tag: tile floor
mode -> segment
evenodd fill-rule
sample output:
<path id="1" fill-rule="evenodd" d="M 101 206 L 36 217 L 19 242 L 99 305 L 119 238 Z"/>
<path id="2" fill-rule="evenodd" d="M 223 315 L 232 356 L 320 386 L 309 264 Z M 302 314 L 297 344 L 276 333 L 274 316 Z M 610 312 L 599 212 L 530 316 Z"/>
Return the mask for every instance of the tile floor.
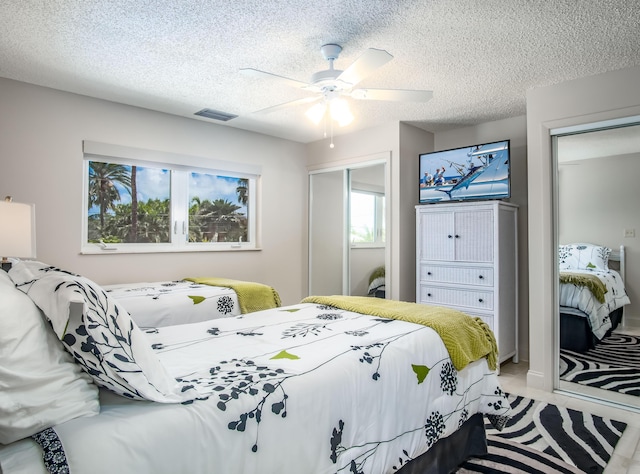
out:
<path id="1" fill-rule="evenodd" d="M 525 361 L 517 364 L 509 362 L 501 365 L 500 379 L 503 390 L 519 395 L 569 408 L 588 412 L 600 416 L 626 422 L 628 426 L 625 430 L 622 437 L 618 443 L 612 457 L 603 474 L 640 474 L 640 413 L 600 404 L 569 396 L 556 393 L 550 393 L 526 387 L 526 376 L 528 369 L 528 365 Z"/>

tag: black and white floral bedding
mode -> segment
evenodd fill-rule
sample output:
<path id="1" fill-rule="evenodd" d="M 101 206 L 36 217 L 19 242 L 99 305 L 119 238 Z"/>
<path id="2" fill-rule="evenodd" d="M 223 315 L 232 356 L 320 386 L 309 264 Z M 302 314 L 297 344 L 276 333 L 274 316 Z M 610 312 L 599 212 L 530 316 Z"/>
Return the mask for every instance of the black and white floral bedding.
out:
<path id="1" fill-rule="evenodd" d="M 486 413 L 499 423 L 510 410 L 495 373 L 483 358 L 456 371 L 441 339 L 433 329 L 412 323 L 369 316 L 310 303 L 272 309 L 224 319 L 142 331 L 102 289 L 84 278 L 34 263 L 12 272 L 12 279 L 39 305 L 68 349 L 100 385 L 113 391 L 102 390 L 100 415 L 74 419 L 36 436 L 51 463 L 50 472 L 67 468 L 72 472 L 232 472 L 325 473 L 348 472 L 377 473 L 392 472 L 430 448 L 439 439 L 449 435 L 474 413 Z"/>
<path id="2" fill-rule="evenodd" d="M 562 313 L 571 313 L 573 308 L 579 311 L 572 313 L 579 315 L 586 314 L 589 319 L 591 330 L 597 339 L 602 339 L 612 326 L 609 314 L 615 310 L 630 303 L 622 278 L 618 272 L 610 269 L 606 270 L 594 269 L 583 270 L 571 269 L 571 273 L 590 275 L 598 277 L 604 284 L 608 291 L 604 295 L 604 302 L 599 302 L 588 287 L 567 283 L 561 283 L 559 290 L 559 300 Z"/>
<path id="3" fill-rule="evenodd" d="M 123 305 L 139 327 L 157 327 L 198 322 L 241 314 L 237 293 L 232 289 L 224 287 L 206 285 L 183 280 L 113 285 L 103 286 L 107 293 Z"/>
<path id="4" fill-rule="evenodd" d="M 25 292 L 42 311 L 50 322 L 55 333 L 75 359 L 97 384 L 127 398 L 170 403 L 192 400 L 199 395 L 190 383 L 178 381 L 168 373 L 157 357 L 144 334 L 133 321 L 125 309 L 99 286 L 87 278 L 35 261 L 22 261 L 13 266 L 9 274 L 17 288 Z"/>

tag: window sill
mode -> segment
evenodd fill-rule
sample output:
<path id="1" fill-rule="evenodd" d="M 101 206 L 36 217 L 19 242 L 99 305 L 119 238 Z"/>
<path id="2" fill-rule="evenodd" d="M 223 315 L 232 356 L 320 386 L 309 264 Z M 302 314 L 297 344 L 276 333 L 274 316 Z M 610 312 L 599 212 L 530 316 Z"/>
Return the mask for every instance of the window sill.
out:
<path id="1" fill-rule="evenodd" d="M 107 244 L 103 247 L 97 244 L 91 244 L 81 247 L 80 255 L 102 255 L 125 254 L 169 253 L 217 252 L 257 251 L 263 250 L 261 248 L 252 246 L 234 243 L 227 244 L 205 245 L 181 246 L 165 245 L 159 244 L 156 246 L 129 244 L 120 245 L 116 244 Z"/>
<path id="2" fill-rule="evenodd" d="M 351 248 L 354 249 L 370 249 L 381 248 L 385 248 L 385 244 L 383 243 L 351 243 Z"/>

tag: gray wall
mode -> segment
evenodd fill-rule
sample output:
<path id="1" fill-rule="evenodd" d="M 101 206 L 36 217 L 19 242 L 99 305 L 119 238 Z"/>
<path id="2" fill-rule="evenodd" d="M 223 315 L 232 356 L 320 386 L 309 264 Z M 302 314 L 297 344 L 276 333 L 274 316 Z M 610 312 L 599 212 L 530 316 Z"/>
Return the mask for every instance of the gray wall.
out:
<path id="1" fill-rule="evenodd" d="M 196 120 L 179 117 L 58 91 L 0 78 L 0 193 L 13 196 L 16 202 L 36 203 L 37 259 L 86 276 L 101 284 L 172 279 L 194 276 L 220 276 L 257 281 L 274 286 L 280 293 L 284 304 L 296 304 L 307 291 L 307 272 L 306 261 L 307 171 L 305 167 L 305 147 L 297 143 Z M 80 255 L 82 210 L 83 159 L 82 140 L 88 140 L 214 159 L 252 163 L 262 166 L 262 180 L 260 192 L 262 247 L 261 251 L 100 255 Z"/>

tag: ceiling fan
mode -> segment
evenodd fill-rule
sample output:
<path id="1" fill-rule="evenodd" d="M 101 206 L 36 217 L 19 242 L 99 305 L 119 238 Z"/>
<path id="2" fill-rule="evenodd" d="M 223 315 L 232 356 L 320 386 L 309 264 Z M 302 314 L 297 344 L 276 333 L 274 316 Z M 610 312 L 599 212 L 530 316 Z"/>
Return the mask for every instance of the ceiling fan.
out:
<path id="1" fill-rule="evenodd" d="M 329 61 L 329 69 L 315 72 L 308 83 L 251 68 L 244 68 L 240 70 L 243 74 L 254 77 L 271 79 L 294 87 L 312 92 L 314 95 L 273 106 L 260 110 L 254 113 L 268 113 L 294 106 L 317 102 L 317 104 L 307 111 L 307 116 L 316 123 L 320 122 L 329 108 L 331 117 L 341 125 L 347 125 L 353 118 L 343 97 L 348 97 L 359 100 L 404 101 L 425 102 L 431 99 L 433 95 L 432 91 L 419 90 L 377 89 L 354 88 L 360 81 L 391 60 L 393 56 L 384 50 L 369 48 L 360 56 L 345 70 L 334 69 L 334 62 L 338 57 L 343 48 L 336 44 L 326 44 L 321 47 L 321 52 L 325 60 Z"/>

